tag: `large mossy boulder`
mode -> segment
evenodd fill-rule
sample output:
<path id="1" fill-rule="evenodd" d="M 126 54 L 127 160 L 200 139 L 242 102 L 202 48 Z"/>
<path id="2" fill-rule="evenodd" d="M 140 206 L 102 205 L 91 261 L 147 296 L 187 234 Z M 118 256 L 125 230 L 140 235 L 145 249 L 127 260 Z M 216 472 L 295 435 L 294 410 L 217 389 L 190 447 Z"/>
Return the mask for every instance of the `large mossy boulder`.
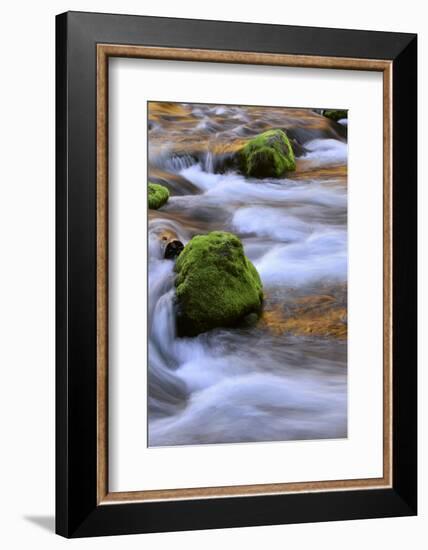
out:
<path id="1" fill-rule="evenodd" d="M 257 270 L 245 255 L 241 241 L 231 233 L 216 231 L 205 235 L 199 235 L 192 238 L 178 257 L 175 268 L 176 274 L 176 318 L 177 332 L 179 336 L 193 336 L 217 327 L 233 327 L 239 325 L 250 314 L 260 314 L 263 297 L 262 284 Z"/>
<path id="2" fill-rule="evenodd" d="M 161 185 L 149 182 L 148 185 L 148 204 L 150 209 L 158 209 L 166 203 L 170 196 L 169 192 L 167 188 Z"/>
<path id="3" fill-rule="evenodd" d="M 284 176 L 287 172 L 295 170 L 296 166 L 294 153 L 289 139 L 284 131 L 279 129 L 269 130 L 249 140 L 239 153 L 239 162 L 241 170 L 246 176 L 260 178 L 266 178 L 271 177 L 278 178 Z"/>
<path id="4" fill-rule="evenodd" d="M 336 122 L 342 119 L 347 119 L 348 115 L 348 111 L 346 110 L 339 110 L 329 109 L 323 111 L 323 116 L 324 116 Z"/>

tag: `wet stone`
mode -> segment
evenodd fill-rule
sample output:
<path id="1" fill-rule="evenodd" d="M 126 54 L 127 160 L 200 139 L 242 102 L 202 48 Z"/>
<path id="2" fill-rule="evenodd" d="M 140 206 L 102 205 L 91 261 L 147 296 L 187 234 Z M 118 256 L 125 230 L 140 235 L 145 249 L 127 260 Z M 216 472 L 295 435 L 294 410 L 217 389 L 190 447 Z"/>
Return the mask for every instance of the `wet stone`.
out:
<path id="1" fill-rule="evenodd" d="M 165 249 L 164 258 L 167 259 L 174 259 L 179 256 L 179 255 L 182 251 L 184 247 L 184 246 L 182 242 L 178 240 L 171 240 L 167 245 Z"/>

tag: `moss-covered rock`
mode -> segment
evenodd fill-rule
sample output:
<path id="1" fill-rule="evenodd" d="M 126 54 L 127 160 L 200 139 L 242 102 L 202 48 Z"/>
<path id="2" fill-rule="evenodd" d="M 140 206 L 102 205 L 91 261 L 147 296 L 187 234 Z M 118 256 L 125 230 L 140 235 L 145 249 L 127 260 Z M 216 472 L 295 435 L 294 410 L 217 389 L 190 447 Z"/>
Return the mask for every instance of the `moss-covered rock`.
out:
<path id="1" fill-rule="evenodd" d="M 148 182 L 148 204 L 150 209 L 158 209 L 166 203 L 170 196 L 169 192 L 167 188 L 161 185 Z"/>
<path id="2" fill-rule="evenodd" d="M 204 235 L 199 235 L 192 238 L 178 257 L 176 265 L 177 330 L 179 336 L 193 336 L 217 327 L 232 327 L 237 325 L 247 316 L 252 313 L 260 314 L 263 297 L 262 284 L 256 268 L 245 255 L 241 241 L 231 233 L 217 231 Z"/>
<path id="3" fill-rule="evenodd" d="M 296 167 L 294 153 L 290 142 L 285 132 L 279 129 L 274 129 L 262 133 L 248 141 L 239 154 L 239 161 L 242 172 L 246 175 L 251 177 L 262 178 L 273 177 L 277 178 L 282 176 L 289 171 L 294 171 Z"/>
<path id="4" fill-rule="evenodd" d="M 348 114 L 348 110 L 337 110 L 329 109 L 323 111 L 323 116 L 327 117 L 328 118 L 337 122 L 339 120 L 343 119 L 347 119 Z"/>

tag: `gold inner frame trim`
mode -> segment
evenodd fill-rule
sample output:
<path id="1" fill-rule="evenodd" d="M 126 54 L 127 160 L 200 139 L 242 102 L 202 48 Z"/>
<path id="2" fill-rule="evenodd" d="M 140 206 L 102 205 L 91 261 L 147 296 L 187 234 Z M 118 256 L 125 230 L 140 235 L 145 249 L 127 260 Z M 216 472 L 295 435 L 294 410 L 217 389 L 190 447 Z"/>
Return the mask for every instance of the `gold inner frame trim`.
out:
<path id="1" fill-rule="evenodd" d="M 346 58 L 195 49 L 98 44 L 97 51 L 97 363 L 97 505 L 107 505 L 111 503 L 231 497 L 274 494 L 384 488 L 392 486 L 392 414 L 393 410 L 392 395 L 392 62 L 383 60 L 368 60 L 356 58 Z M 109 492 L 108 483 L 108 61 L 109 57 L 119 57 L 246 64 L 335 69 L 377 71 L 383 73 L 383 476 L 378 478 L 246 485 L 232 486 L 120 492 Z"/>

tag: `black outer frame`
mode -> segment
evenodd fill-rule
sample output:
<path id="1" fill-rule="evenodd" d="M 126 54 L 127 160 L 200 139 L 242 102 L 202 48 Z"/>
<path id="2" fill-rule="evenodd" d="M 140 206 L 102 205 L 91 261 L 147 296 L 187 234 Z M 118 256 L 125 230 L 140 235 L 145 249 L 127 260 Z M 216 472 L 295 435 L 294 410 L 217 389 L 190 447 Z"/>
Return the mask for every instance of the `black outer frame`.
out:
<path id="1" fill-rule="evenodd" d="M 76 537 L 294 523 L 415 515 L 417 511 L 417 348 L 416 335 L 417 169 L 417 35 L 411 34 L 301 27 L 73 12 L 56 16 L 56 343 L 56 533 L 66 537 Z M 156 46 L 389 60 L 393 62 L 393 432 L 393 488 L 155 502 L 97 505 L 96 358 L 96 43 Z"/>

